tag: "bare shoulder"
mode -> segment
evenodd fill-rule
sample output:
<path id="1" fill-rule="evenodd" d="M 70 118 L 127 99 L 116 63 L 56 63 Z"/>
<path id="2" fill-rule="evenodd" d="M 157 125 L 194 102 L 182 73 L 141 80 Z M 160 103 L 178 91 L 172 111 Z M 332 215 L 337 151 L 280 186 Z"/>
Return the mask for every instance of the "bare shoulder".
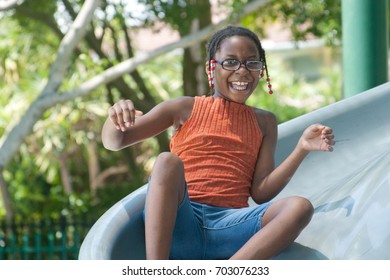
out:
<path id="1" fill-rule="evenodd" d="M 187 119 L 191 116 L 195 100 L 196 99 L 194 97 L 184 96 L 181 97 L 175 98 L 168 101 L 164 102 L 167 107 L 167 109 L 171 112 L 173 119 L 173 126 L 176 130 L 177 129 L 182 126 Z"/>
<path id="2" fill-rule="evenodd" d="M 163 112 L 170 114 L 173 117 L 175 117 L 180 114 L 181 114 L 185 111 L 192 110 L 194 99 L 193 97 L 181 96 L 183 97 L 179 97 L 167 100 L 159 104 L 150 111 L 154 111 Z"/>
<path id="3" fill-rule="evenodd" d="M 254 110 L 256 117 L 258 123 L 262 131 L 264 136 L 271 132 L 277 128 L 277 119 L 274 113 L 262 109 L 256 108 L 254 108 Z"/>
<path id="4" fill-rule="evenodd" d="M 195 97 L 183 96 L 182 97 L 178 97 L 170 100 L 166 102 L 167 104 L 170 108 L 172 110 L 180 115 L 190 115 L 192 111 L 194 103 Z"/>
<path id="5" fill-rule="evenodd" d="M 194 103 L 195 99 L 194 97 L 186 96 L 181 96 L 183 97 L 179 97 L 172 99 L 171 98 L 172 103 L 181 108 L 185 110 L 189 110 L 188 109 L 192 110 Z"/>

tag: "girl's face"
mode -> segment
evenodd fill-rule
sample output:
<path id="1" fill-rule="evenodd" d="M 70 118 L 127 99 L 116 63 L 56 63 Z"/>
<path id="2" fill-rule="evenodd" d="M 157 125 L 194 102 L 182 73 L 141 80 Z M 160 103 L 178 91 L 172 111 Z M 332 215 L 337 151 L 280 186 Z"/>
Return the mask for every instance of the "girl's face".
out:
<path id="1" fill-rule="evenodd" d="M 216 63 L 214 77 L 214 88 L 215 90 L 214 97 L 220 97 L 238 103 L 245 103 L 246 101 L 255 89 L 259 81 L 259 75 L 260 71 L 248 71 L 243 63 L 238 70 L 232 71 L 226 70 L 222 68 L 222 65 Z M 221 62 L 227 59 L 236 59 L 242 63 L 251 60 L 261 60 L 255 44 L 251 39 L 243 36 L 233 36 L 225 39 L 221 42 L 219 50 L 215 53 L 215 60 Z"/>

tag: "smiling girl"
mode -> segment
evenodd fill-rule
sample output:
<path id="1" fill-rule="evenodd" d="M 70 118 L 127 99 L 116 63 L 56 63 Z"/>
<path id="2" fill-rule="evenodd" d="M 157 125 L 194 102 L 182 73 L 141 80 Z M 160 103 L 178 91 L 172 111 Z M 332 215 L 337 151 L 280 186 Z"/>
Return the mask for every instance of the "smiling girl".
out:
<path id="1" fill-rule="evenodd" d="M 163 102 L 144 115 L 135 109 L 131 100 L 121 100 L 112 106 L 102 131 L 103 144 L 109 150 L 119 150 L 154 136 L 172 126 L 176 131 L 170 143 L 171 151 L 162 153 L 156 159 L 149 182 L 144 214 L 145 224 L 146 255 L 149 259 L 269 259 L 291 244 L 310 221 L 313 213 L 312 204 L 305 197 L 293 196 L 270 202 L 286 186 L 301 163 L 310 151 L 333 151 L 334 137 L 332 129 L 320 124 L 313 124 L 304 131 L 292 153 L 276 168 L 273 160 L 277 139 L 277 122 L 274 114 L 245 104 L 265 72 L 269 90 L 272 94 L 264 50 L 256 34 L 243 27 L 229 26 L 213 34 L 207 46 L 207 60 L 205 64 L 212 93 L 210 96 L 182 97 Z M 256 202 L 256 206 L 249 206 L 247 201 L 250 197 Z"/>

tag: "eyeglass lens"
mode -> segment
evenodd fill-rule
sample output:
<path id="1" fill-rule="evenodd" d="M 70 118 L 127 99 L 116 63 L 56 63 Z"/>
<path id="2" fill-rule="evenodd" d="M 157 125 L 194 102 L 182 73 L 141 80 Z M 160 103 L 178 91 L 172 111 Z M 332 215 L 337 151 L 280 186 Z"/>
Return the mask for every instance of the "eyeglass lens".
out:
<path id="1" fill-rule="evenodd" d="M 243 63 L 237 60 L 224 60 L 221 64 L 224 69 L 227 70 L 238 70 L 241 66 L 241 64 L 244 64 L 246 68 L 247 69 L 251 71 L 258 71 L 262 69 L 263 63 L 262 61 L 247 61 L 243 62 Z"/>

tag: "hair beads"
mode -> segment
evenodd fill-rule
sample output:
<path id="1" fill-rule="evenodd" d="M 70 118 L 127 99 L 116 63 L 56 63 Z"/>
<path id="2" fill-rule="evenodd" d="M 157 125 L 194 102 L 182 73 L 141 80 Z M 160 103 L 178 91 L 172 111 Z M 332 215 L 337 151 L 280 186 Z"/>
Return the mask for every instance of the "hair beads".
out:
<path id="1" fill-rule="evenodd" d="M 213 77 L 214 79 L 215 62 L 214 60 L 210 60 L 209 65 L 209 70 L 207 74 L 208 75 L 208 79 L 209 87 L 212 89 L 214 89 L 214 82 Z"/>
<path id="2" fill-rule="evenodd" d="M 267 76 L 266 80 L 269 94 L 272 95 L 273 93 L 272 88 L 272 84 L 270 82 L 270 78 L 268 74 L 268 70 L 265 65 L 261 68 L 260 74 L 259 76 L 261 80 L 264 76 L 264 69 L 266 72 Z"/>

